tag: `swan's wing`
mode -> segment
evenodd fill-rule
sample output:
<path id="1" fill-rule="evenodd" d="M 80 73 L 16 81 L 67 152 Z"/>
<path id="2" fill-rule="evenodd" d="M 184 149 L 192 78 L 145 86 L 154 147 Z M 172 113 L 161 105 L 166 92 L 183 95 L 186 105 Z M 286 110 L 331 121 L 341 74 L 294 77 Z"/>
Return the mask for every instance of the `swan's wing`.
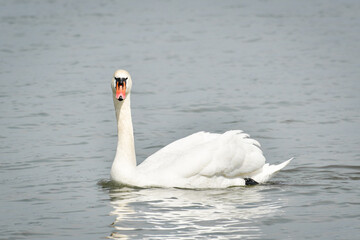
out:
<path id="1" fill-rule="evenodd" d="M 139 170 L 149 173 L 170 175 L 174 177 L 186 178 L 198 175 L 207 177 L 220 176 L 231 178 L 244 176 L 257 170 L 264 165 L 265 159 L 260 149 L 260 145 L 256 140 L 250 139 L 248 135 L 239 130 L 229 131 L 223 134 L 218 134 L 203 132 L 196 133 L 172 143 L 147 158 L 143 163 L 139 165 Z"/>
<path id="2" fill-rule="evenodd" d="M 165 167 L 162 165 L 168 165 L 172 162 L 177 158 L 185 153 L 190 152 L 196 146 L 204 143 L 216 138 L 219 134 L 205 132 L 201 131 L 175 141 L 162 148 L 150 156 L 141 163 L 138 167 L 141 168 L 145 168 L 148 170 L 159 170 L 160 167 Z"/>

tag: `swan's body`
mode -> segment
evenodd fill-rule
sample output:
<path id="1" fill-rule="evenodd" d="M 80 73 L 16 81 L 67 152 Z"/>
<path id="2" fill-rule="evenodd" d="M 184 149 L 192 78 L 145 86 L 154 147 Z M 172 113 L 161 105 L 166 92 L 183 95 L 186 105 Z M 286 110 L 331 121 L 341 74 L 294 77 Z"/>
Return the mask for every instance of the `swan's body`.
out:
<path id="1" fill-rule="evenodd" d="M 248 135 L 239 130 L 233 130 L 220 134 L 203 132 L 199 132 L 178 140 L 166 146 L 147 158 L 144 162 L 136 167 L 136 161 L 130 103 L 130 99 L 132 83 L 129 73 L 123 70 L 116 71 L 112 80 L 113 97 L 118 127 L 118 142 L 116 154 L 111 170 L 111 179 L 115 181 L 123 184 L 141 187 L 170 187 L 193 188 L 223 188 L 231 186 L 243 186 L 249 178 L 259 183 L 264 183 L 270 179 L 274 174 L 286 166 L 292 159 L 288 160 L 278 165 L 273 165 L 265 164 L 265 158 L 260 148 L 260 144 L 256 140 L 250 139 Z"/>

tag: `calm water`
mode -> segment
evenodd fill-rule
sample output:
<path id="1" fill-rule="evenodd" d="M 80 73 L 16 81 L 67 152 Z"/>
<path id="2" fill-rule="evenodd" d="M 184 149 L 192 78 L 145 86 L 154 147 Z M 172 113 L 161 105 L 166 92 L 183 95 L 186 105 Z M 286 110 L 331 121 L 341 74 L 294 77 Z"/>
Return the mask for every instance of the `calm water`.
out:
<path id="1" fill-rule="evenodd" d="M 360 232 L 360 108 L 360 14 L 360 4 L 358 0 L 340 1 L 121 1 L 2 1 L 0 5 L 0 168 L 0 239 L 290 239 L 358 239 Z M 243 129 L 260 142 L 269 163 L 279 163 L 294 156 L 295 160 L 268 185 L 217 190 L 133 189 L 115 186 L 108 182 L 117 139 L 115 118 L 110 88 L 112 73 L 119 68 L 125 68 L 131 73 L 134 82 L 132 104 L 138 163 L 161 147 L 174 140 L 200 130 L 223 132 L 230 129 Z"/>

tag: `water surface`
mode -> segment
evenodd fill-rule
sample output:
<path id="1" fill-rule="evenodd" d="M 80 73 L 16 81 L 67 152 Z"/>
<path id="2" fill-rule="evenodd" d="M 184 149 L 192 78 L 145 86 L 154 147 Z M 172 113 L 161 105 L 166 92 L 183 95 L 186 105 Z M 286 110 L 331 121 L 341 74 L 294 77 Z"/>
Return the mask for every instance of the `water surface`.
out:
<path id="1" fill-rule="evenodd" d="M 360 232 L 359 196 L 360 92 L 360 61 L 359 2 L 354 0 L 336 1 L 221 1 L 25 1 L 0 1 L 0 153 L 0 239 L 194 239 L 356 239 Z M 132 109 L 138 164 L 154 152 L 172 141 L 198 131 L 223 132 L 230 129 L 242 129 L 260 142 L 268 162 L 276 164 L 295 156 L 294 161 L 267 185 L 216 190 L 152 189 L 137 189 L 115 186 L 108 182 L 116 144 L 116 126 L 110 87 L 111 76 L 117 68 L 128 69 L 133 79 Z"/>

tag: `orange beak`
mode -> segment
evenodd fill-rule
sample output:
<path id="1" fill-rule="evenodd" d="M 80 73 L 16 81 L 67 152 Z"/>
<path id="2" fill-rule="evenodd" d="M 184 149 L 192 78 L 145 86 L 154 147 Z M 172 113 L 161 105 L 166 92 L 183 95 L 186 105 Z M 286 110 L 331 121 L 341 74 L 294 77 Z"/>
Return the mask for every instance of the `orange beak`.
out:
<path id="1" fill-rule="evenodd" d="M 126 93 L 126 84 L 124 81 L 123 84 L 120 84 L 119 82 L 115 83 L 117 84 L 116 87 L 116 99 L 120 100 L 121 101 L 125 99 Z"/>

